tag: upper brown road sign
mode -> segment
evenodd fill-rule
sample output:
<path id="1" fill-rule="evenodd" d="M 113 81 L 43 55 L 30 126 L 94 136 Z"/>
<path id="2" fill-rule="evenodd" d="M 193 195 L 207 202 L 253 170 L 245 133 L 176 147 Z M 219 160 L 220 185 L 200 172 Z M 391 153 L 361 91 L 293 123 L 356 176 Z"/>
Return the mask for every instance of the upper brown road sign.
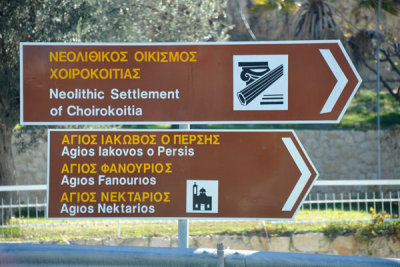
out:
<path id="1" fill-rule="evenodd" d="M 339 41 L 289 41 L 284 42 L 228 43 L 194 43 L 129 44 L 84 43 L 80 44 L 50 43 L 21 43 L 21 124 L 97 124 L 180 123 L 332 123 L 339 122 L 353 96 L 362 81 Z"/>
<path id="2" fill-rule="evenodd" d="M 120 218 L 124 217 L 191 218 L 272 218 L 288 219 L 293 217 L 318 175 L 314 167 L 293 131 L 159 131 L 87 131 L 49 130 L 48 177 L 48 218 Z"/>

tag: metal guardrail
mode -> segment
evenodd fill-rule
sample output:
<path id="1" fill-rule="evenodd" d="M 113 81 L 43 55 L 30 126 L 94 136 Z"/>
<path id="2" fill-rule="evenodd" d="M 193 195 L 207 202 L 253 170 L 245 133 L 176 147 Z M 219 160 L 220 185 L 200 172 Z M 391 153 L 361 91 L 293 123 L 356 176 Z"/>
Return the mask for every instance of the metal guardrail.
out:
<path id="1" fill-rule="evenodd" d="M 386 180 L 317 180 L 314 185 L 315 186 L 373 186 L 396 185 L 400 185 L 400 180 L 394 179 Z"/>
<path id="2" fill-rule="evenodd" d="M 199 249 L 128 247 L 61 245 L 27 244 L 3 244 L 0 244 L 0 266 L 21 266 L 19 267 L 32 266 L 139 266 L 166 267 L 170 266 L 178 267 L 182 266 L 191 267 L 217 266 L 218 259 L 217 254 L 217 249 Z M 219 262 L 218 266 L 231 267 L 235 266 L 248 267 L 266 267 L 277 266 L 284 267 L 289 266 L 293 267 L 300 266 L 319 266 L 352 267 L 361 266 L 372 267 L 381 266 L 379 267 L 400 266 L 400 260 L 396 259 L 390 259 L 369 257 L 311 254 L 231 250 L 224 250 L 224 260 Z"/>
<path id="3" fill-rule="evenodd" d="M 4 186 L 0 186 L 0 192 L 5 192 L 22 191 L 42 191 L 47 190 L 47 185 L 45 184 L 40 184 L 38 185 L 14 185 Z"/>

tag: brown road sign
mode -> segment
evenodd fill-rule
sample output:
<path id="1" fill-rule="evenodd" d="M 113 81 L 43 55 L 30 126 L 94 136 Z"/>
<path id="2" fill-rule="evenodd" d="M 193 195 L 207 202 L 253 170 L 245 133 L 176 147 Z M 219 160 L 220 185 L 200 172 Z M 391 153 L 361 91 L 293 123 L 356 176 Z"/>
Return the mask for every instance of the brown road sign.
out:
<path id="1" fill-rule="evenodd" d="M 125 124 L 152 123 L 249 123 L 335 123 L 339 122 L 361 82 L 360 77 L 354 67 L 340 41 L 288 41 L 282 42 L 224 43 L 185 43 L 137 44 L 77 43 L 73 44 L 57 43 L 21 43 L 21 124 L 110 124 L 121 123 Z"/>
<path id="2" fill-rule="evenodd" d="M 293 131 L 176 131 L 148 130 L 144 131 L 58 130 L 49 130 L 48 181 L 48 218 L 226 218 L 272 218 L 288 219 L 293 217 L 318 175 L 316 170 Z"/>

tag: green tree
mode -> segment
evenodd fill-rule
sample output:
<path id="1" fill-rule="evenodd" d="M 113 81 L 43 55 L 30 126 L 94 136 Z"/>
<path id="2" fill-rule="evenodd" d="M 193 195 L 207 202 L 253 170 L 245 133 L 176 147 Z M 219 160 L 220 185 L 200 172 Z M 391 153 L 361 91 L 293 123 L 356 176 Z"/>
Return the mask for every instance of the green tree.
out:
<path id="1" fill-rule="evenodd" d="M 353 53 L 353 57 L 358 65 L 366 67 L 373 75 L 377 75 L 376 64 L 377 59 L 376 50 L 378 40 L 381 44 L 380 49 L 379 59 L 385 67 L 384 69 L 385 75 L 381 75 L 380 78 L 383 86 L 396 101 L 400 103 L 400 87 L 399 83 L 400 79 L 400 70 L 399 66 L 400 58 L 400 38 L 399 33 L 391 32 L 390 29 L 383 30 L 383 34 L 378 34 L 376 31 L 364 29 L 359 29 L 354 36 L 351 36 L 348 41 Z M 398 16 L 400 9 L 400 0 L 382 0 L 382 10 L 392 15 Z M 362 9 L 370 9 L 377 13 L 377 1 L 367 0 L 358 0 L 357 6 L 353 11 L 353 13 L 357 13 Z M 391 25 L 381 25 L 381 29 L 386 27 Z"/>
<path id="2" fill-rule="evenodd" d="M 18 126 L 20 105 L 19 76 L 19 42 L 151 42 L 220 41 L 227 40 L 229 27 L 224 23 L 226 0 L 215 1 L 211 0 L 194 1 L 174 0 L 159 0 L 155 1 L 133 0 L 100 1 L 92 0 L 2 0 L 0 5 L 0 70 L 0 185 L 11 185 L 16 184 L 14 160 L 12 150 L 12 137 L 16 129 L 21 133 L 26 132 L 30 133 L 17 141 L 22 147 L 30 146 L 34 144 L 38 137 L 43 135 L 40 127 L 24 127 Z M 6 205 L 10 198 L 10 193 L 2 193 L 0 197 Z M 0 224 L 4 224 L 10 216 L 6 208 L 3 218 L 0 218 Z"/>
<path id="3" fill-rule="evenodd" d="M 334 20 L 338 18 L 339 10 L 334 6 L 337 2 L 326 0 L 309 0 L 305 1 L 285 0 L 255 0 L 256 5 L 252 9 L 259 12 L 269 12 L 277 9 L 282 11 L 285 15 L 285 23 L 283 27 L 276 36 L 281 39 L 305 39 L 309 40 L 318 39 L 340 39 L 350 53 L 354 61 L 359 67 L 363 66 L 376 76 L 376 45 L 378 38 L 381 43 L 380 57 L 379 60 L 386 64 L 386 76 L 381 76 L 381 80 L 385 89 L 400 103 L 400 87 L 398 83 L 400 80 L 400 37 L 397 33 L 387 30 L 384 34 L 379 36 L 375 31 L 367 28 L 372 23 L 376 23 L 376 18 L 377 0 L 354 0 L 348 4 L 349 8 L 355 5 L 351 13 L 352 18 L 344 18 L 344 22 L 352 19 L 360 21 L 362 16 L 360 15 L 362 10 L 373 10 L 372 16 L 373 20 L 365 23 L 366 26 L 359 28 L 355 27 L 355 31 L 347 37 L 344 30 L 344 25 L 340 25 Z M 382 10 L 389 14 L 397 16 L 400 9 L 400 0 L 382 0 Z"/>

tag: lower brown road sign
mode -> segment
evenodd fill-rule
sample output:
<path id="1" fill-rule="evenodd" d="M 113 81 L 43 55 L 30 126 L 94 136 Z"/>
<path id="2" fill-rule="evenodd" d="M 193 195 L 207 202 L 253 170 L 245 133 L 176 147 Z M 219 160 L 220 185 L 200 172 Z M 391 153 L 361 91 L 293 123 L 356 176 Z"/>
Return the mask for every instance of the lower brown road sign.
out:
<path id="1" fill-rule="evenodd" d="M 292 218 L 319 175 L 293 131 L 183 131 L 161 130 L 131 131 L 117 130 L 109 131 L 93 130 L 49 130 L 48 181 L 48 218 L 55 218 L 195 218 Z"/>

